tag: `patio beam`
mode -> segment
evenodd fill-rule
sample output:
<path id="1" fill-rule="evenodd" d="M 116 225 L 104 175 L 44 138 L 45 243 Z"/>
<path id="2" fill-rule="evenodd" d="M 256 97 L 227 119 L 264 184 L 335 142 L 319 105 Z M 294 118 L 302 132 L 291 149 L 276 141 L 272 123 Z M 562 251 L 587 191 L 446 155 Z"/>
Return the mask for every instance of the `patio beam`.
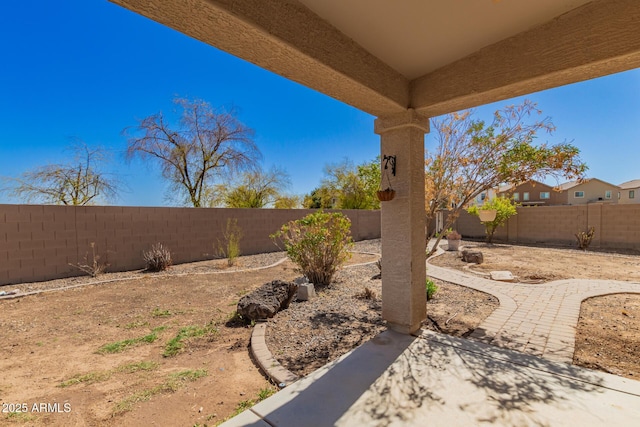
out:
<path id="1" fill-rule="evenodd" d="M 387 168 L 382 170 L 382 187 L 389 185 L 397 192 L 393 200 L 381 202 L 382 282 L 382 315 L 389 328 L 402 333 L 411 334 L 419 330 L 421 323 L 426 317 L 426 300 L 425 281 L 426 277 L 425 202 L 424 136 L 429 130 L 429 118 L 412 110 L 408 110 L 402 113 L 380 117 L 375 120 L 375 132 L 381 136 L 381 157 L 385 166 L 385 156 L 395 156 L 395 177 L 393 174 L 392 163 L 387 164 Z"/>
<path id="2" fill-rule="evenodd" d="M 374 115 L 404 111 L 409 104 L 409 80 L 377 58 L 300 3 L 283 0 L 110 0 L 110 1 L 217 48 Z"/>
<path id="3" fill-rule="evenodd" d="M 487 47 L 465 58 L 430 73 L 411 82 L 411 106 L 431 117 L 555 87 L 640 67 L 640 2 L 636 0 L 595 0 L 556 18 L 550 22 Z"/>

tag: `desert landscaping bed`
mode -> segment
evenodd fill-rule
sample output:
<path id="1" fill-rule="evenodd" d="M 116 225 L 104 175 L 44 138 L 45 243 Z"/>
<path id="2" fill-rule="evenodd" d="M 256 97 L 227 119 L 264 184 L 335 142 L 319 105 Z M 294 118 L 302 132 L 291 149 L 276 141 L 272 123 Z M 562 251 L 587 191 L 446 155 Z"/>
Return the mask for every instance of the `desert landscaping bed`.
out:
<path id="1" fill-rule="evenodd" d="M 462 261 L 460 255 L 456 252 L 447 252 L 430 260 L 433 265 L 451 268 L 487 276 L 490 271 L 508 270 L 521 281 L 529 281 L 533 283 L 543 283 L 555 280 L 568 279 L 602 279 L 628 281 L 640 283 L 640 253 L 633 254 L 625 253 L 586 251 L 571 248 L 524 246 L 501 244 L 489 244 L 477 242 L 463 242 L 463 249 L 472 249 L 482 251 L 485 261 L 479 265 L 470 265 Z M 446 240 L 442 247 L 446 247 Z"/>
<path id="2" fill-rule="evenodd" d="M 96 278 L 102 283 L 1 301 L 0 327 L 4 338 L 0 351 L 0 394 L 3 402 L 18 404 L 59 404 L 60 412 L 0 413 L 0 425 L 151 425 L 213 425 L 276 390 L 252 363 L 248 353 L 250 326 L 231 320 L 239 297 L 274 279 L 291 280 L 299 275 L 288 261 L 263 270 L 239 271 L 244 268 L 271 265 L 283 257 L 282 253 L 240 257 L 238 265 L 229 269 L 221 259 L 173 266 L 168 274 L 110 273 Z M 288 368 L 301 376 L 336 358 L 382 330 L 380 288 L 375 255 L 355 254 L 350 264 L 371 263 L 341 269 L 333 283 L 310 302 L 296 302 L 268 322 L 267 342 L 272 353 Z M 578 328 L 575 363 L 638 379 L 640 295 L 616 295 L 585 300 Z M 428 306 L 427 328 L 460 336 L 468 335 L 498 304 L 490 295 L 436 280 L 439 290 Z M 25 291 L 83 284 L 93 279 L 85 277 L 33 284 L 1 286 L 0 291 L 18 288 Z M 612 261 L 611 267 L 638 266 L 639 257 L 589 254 L 591 263 L 599 264 L 602 256 Z M 356 251 L 379 253 L 379 241 L 358 242 Z M 551 260 L 534 257 L 537 272 Z M 501 253 L 517 253 L 531 248 L 510 247 Z M 489 262 L 491 249 L 483 250 Z M 582 253 L 576 253 L 575 261 L 585 257 Z M 172 347 L 176 354 L 166 355 Z M 554 251 L 549 258 L 558 258 Z"/>

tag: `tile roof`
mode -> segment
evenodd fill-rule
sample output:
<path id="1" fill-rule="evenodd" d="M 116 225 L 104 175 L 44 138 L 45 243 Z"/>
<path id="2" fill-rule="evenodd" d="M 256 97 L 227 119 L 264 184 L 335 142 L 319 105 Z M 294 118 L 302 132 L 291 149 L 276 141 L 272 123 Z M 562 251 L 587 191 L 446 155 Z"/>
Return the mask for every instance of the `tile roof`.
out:
<path id="1" fill-rule="evenodd" d="M 636 180 L 631 180 L 623 183 L 618 186 L 622 189 L 628 189 L 639 188 L 640 186 L 640 179 L 634 179 Z"/>

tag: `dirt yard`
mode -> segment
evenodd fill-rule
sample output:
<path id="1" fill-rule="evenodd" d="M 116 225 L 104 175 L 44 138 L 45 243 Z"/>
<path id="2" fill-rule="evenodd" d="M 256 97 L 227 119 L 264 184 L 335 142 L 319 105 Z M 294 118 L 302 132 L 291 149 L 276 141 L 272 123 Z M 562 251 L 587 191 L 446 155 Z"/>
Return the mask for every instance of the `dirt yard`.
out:
<path id="1" fill-rule="evenodd" d="M 147 275 L 142 278 L 48 293 L 0 302 L 2 313 L 0 324 L 3 338 L 0 350 L 0 394 L 3 405 L 0 425 L 110 426 L 173 425 L 215 424 L 258 398 L 259 394 L 269 394 L 273 388 L 250 360 L 248 347 L 251 328 L 227 323 L 240 297 L 261 284 L 274 279 L 291 279 L 296 276 L 288 263 L 276 267 L 256 272 L 158 277 Z M 125 342 L 112 352 L 102 349 L 105 345 Z M 165 357 L 163 353 L 179 346 L 177 355 Z M 27 410 L 17 414 L 16 405 L 26 405 Z M 34 411 L 42 405 L 43 412 Z"/>
<path id="2" fill-rule="evenodd" d="M 0 348 L 0 399 L 3 404 L 0 425 L 68 426 L 213 425 L 275 391 L 256 367 L 247 353 L 251 328 L 231 320 L 238 298 L 260 285 L 274 279 L 291 279 L 298 276 L 290 262 L 253 272 L 234 272 L 212 261 L 171 267 L 174 275 L 164 276 L 134 272 L 124 274 L 135 278 L 0 301 L 2 340 Z M 293 304 L 290 311 L 279 314 L 273 322 L 285 325 L 292 317 L 314 319 L 313 328 L 303 329 L 315 339 L 306 341 L 305 354 L 294 353 L 302 347 L 294 343 L 290 332 L 279 334 L 272 350 L 277 357 L 302 374 L 342 354 L 383 328 L 380 316 L 380 281 L 373 278 L 378 268 L 370 265 L 345 269 L 319 299 L 332 305 L 333 312 L 304 304 Z M 577 334 L 575 363 L 633 378 L 640 378 L 640 295 L 617 295 L 585 301 Z M 550 268 L 566 252 L 562 250 L 497 246 L 483 250 L 487 264 L 499 259 L 494 265 L 522 276 L 577 277 L 612 278 L 639 281 L 640 257 L 567 251 L 561 268 Z M 497 300 L 485 294 L 439 281 L 440 290 L 430 304 L 426 327 L 463 337 L 497 307 Z M 0 287 L 1 292 L 16 288 L 25 291 L 86 283 L 90 278 Z M 243 256 L 239 261 L 247 266 L 268 265 L 283 255 L 278 253 L 262 263 Z M 350 263 L 370 262 L 378 258 L 373 255 L 357 255 Z M 100 275 L 100 281 L 123 277 L 123 273 Z M 334 290 L 340 297 L 330 303 L 329 297 Z M 375 295 L 366 299 L 366 287 Z"/>
<path id="3" fill-rule="evenodd" d="M 546 248 L 531 246 L 522 246 L 498 244 L 491 245 L 473 242 L 469 243 L 464 242 L 464 249 L 479 249 L 484 255 L 484 262 L 479 265 L 464 263 L 456 252 L 446 252 L 442 255 L 432 259 L 434 265 L 443 266 L 487 276 L 490 271 L 509 270 L 522 282 L 540 283 L 569 278 L 606 279 L 636 282 L 640 283 L 640 254 L 630 255 L 602 252 L 584 251 L 566 248 Z"/>

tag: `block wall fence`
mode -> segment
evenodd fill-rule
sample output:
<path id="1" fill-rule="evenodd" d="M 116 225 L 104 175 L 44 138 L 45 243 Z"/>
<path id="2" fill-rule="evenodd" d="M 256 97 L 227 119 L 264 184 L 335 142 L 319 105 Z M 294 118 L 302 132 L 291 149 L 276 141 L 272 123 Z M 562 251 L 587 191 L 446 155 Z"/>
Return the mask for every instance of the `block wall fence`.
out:
<path id="1" fill-rule="evenodd" d="M 170 249 L 174 264 L 211 259 L 217 252 L 213 245 L 223 240 L 223 233 L 229 218 L 235 218 L 243 233 L 240 245 L 243 254 L 248 255 L 279 250 L 268 236 L 288 221 L 301 218 L 314 210 L 298 209 L 239 209 L 93 206 L 77 207 L 41 205 L 0 205 L 0 285 L 47 280 L 85 274 L 69 264 L 85 263 L 85 256 L 91 259 L 91 246 L 93 242 L 101 261 L 109 264 L 108 271 L 124 271 L 144 268 L 142 253 L 155 243 L 161 242 Z M 380 237 L 380 211 L 343 210 L 352 222 L 352 235 L 355 241 Z"/>
<path id="2" fill-rule="evenodd" d="M 514 243 L 529 243 L 552 244 L 576 246 L 575 234 L 580 231 L 587 231 L 590 226 L 595 227 L 595 233 L 590 248 L 616 249 L 631 249 L 640 250 L 640 205 L 628 205 L 596 203 L 586 205 L 535 207 L 523 207 L 517 208 L 517 215 L 510 218 L 505 226 L 498 228 L 494 236 L 495 241 Z M 481 238 L 485 236 L 484 228 L 477 217 L 470 215 L 464 210 L 453 227 L 464 237 L 475 238 Z"/>

